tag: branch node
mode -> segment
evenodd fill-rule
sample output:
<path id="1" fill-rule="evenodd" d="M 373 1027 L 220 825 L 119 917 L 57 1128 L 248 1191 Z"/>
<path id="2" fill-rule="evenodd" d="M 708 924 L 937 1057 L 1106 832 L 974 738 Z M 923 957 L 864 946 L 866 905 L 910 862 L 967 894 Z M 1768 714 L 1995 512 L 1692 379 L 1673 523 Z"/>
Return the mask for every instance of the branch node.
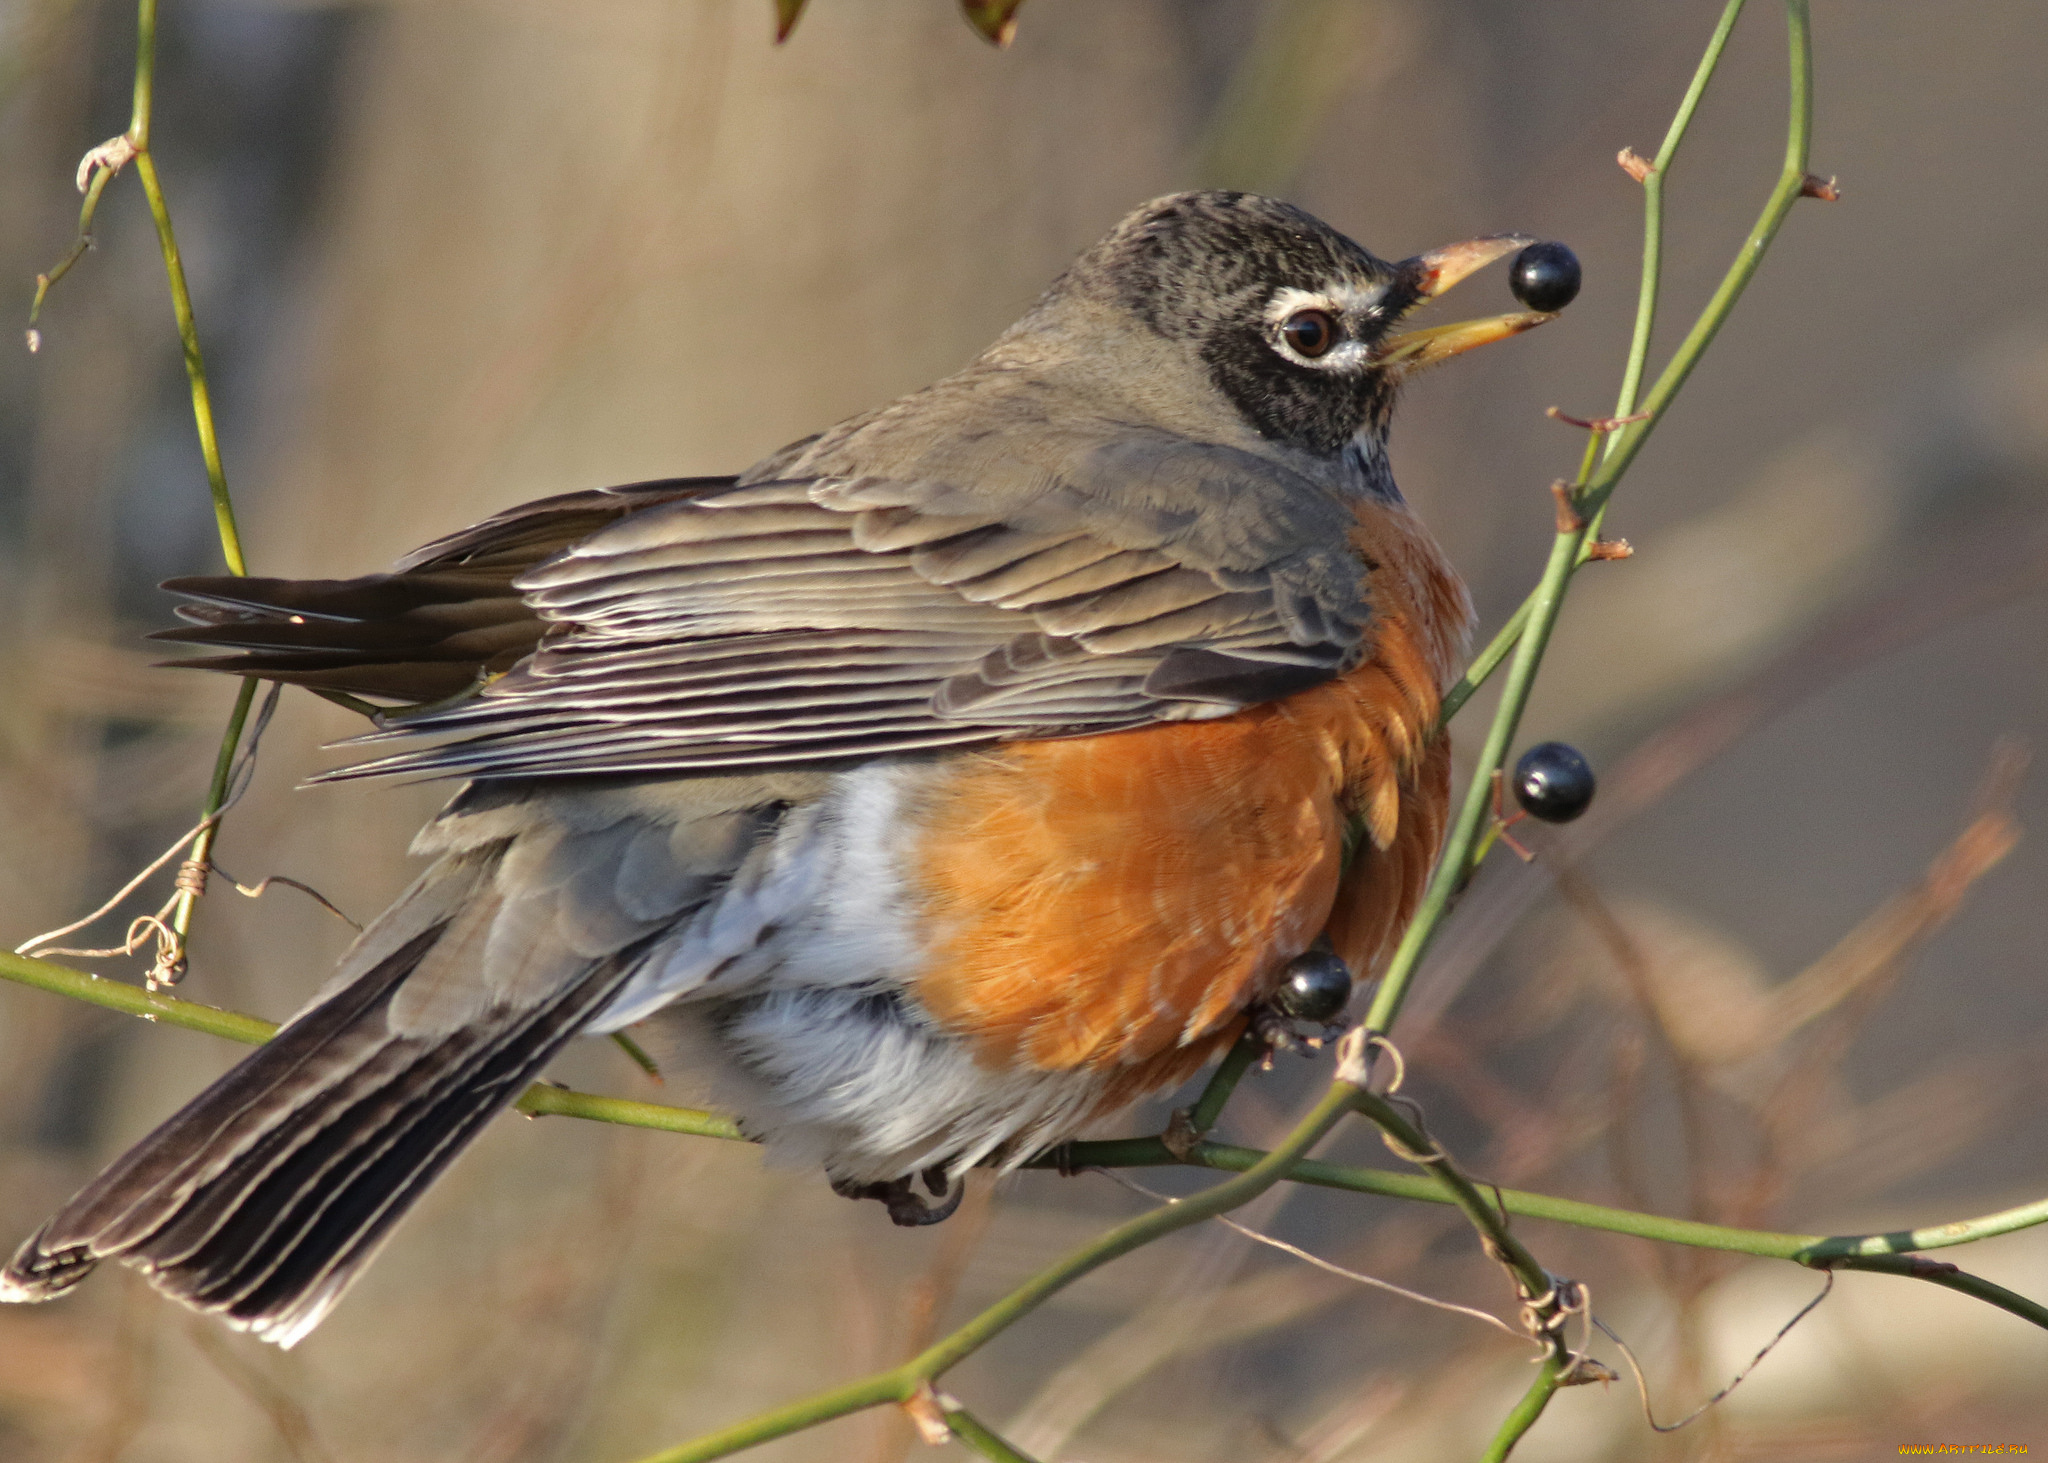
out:
<path id="1" fill-rule="evenodd" d="M 1556 505 L 1556 529 L 1559 534 L 1576 533 L 1585 528 L 1585 521 L 1577 510 L 1574 485 L 1566 479 L 1559 478 L 1551 483 L 1550 490 Z"/>
<path id="2" fill-rule="evenodd" d="M 157 951 L 151 967 L 145 977 L 145 987 L 152 992 L 177 986 L 188 972 L 188 960 L 184 942 L 175 931 L 159 921 L 157 925 Z"/>
<path id="3" fill-rule="evenodd" d="M 1799 196 L 1831 203 L 1840 201 L 1842 196 L 1836 176 L 1831 175 L 1825 178 L 1809 173 L 1802 178 Z"/>
<path id="4" fill-rule="evenodd" d="M 1636 153 L 1633 148 L 1624 146 L 1619 152 L 1616 160 L 1621 169 L 1632 179 L 1638 183 L 1645 183 L 1656 171 L 1654 163 Z"/>
<path id="5" fill-rule="evenodd" d="M 1194 1126 L 1191 1108 L 1174 1108 L 1165 1127 L 1158 1136 L 1161 1143 L 1175 1158 L 1184 1163 L 1188 1162 L 1194 1149 L 1204 1135 Z"/>
<path id="6" fill-rule="evenodd" d="M 94 172 L 103 168 L 111 175 L 117 175 L 125 165 L 137 156 L 138 150 L 130 134 L 125 132 L 92 148 L 85 153 L 77 169 L 76 180 L 77 189 L 82 195 L 88 191 Z"/>
<path id="7" fill-rule="evenodd" d="M 1358 1026 L 1341 1038 L 1336 1048 L 1337 1064 L 1335 1080 L 1363 1090 L 1369 1086 L 1371 1071 L 1369 1058 L 1375 1033 L 1364 1026 Z"/>
<path id="8" fill-rule="evenodd" d="M 1604 539 L 1596 539 L 1587 546 L 1586 557 L 1589 561 L 1616 561 L 1631 558 L 1634 553 L 1632 545 L 1625 539 L 1612 540 Z"/>
<path id="9" fill-rule="evenodd" d="M 1337 1064 L 1336 1080 L 1363 1090 L 1371 1090 L 1374 1053 L 1383 1051 L 1393 1063 L 1392 1075 L 1380 1094 L 1393 1099 L 1405 1081 L 1405 1060 L 1399 1049 L 1383 1034 L 1362 1025 L 1351 1029 L 1339 1039 L 1336 1046 Z"/>
<path id="10" fill-rule="evenodd" d="M 930 1380 L 919 1381 L 918 1387 L 900 1403 L 903 1410 L 915 1427 L 922 1441 L 929 1446 L 942 1446 L 952 1439 L 952 1428 L 946 1417 L 944 1407 Z"/>

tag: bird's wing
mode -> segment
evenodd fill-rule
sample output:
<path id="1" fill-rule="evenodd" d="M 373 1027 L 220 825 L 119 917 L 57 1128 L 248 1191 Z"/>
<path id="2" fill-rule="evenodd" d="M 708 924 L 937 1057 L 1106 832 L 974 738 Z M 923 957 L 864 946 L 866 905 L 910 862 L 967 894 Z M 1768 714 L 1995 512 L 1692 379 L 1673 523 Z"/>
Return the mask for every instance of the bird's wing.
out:
<path id="1" fill-rule="evenodd" d="M 1137 547 L 1110 531 L 1009 522 L 950 494 L 946 514 L 919 506 L 932 489 L 872 479 L 774 481 L 667 502 L 630 515 L 521 574 L 512 585 L 548 628 L 531 654 L 468 698 L 399 716 L 363 741 L 428 734 L 455 738 L 398 752 L 327 775 L 536 776 L 796 765 L 1029 736 L 1068 736 L 1227 713 L 1325 681 L 1352 662 L 1363 638 L 1363 614 L 1304 613 L 1255 562 L 1229 570 L 1191 567 L 1167 545 Z"/>

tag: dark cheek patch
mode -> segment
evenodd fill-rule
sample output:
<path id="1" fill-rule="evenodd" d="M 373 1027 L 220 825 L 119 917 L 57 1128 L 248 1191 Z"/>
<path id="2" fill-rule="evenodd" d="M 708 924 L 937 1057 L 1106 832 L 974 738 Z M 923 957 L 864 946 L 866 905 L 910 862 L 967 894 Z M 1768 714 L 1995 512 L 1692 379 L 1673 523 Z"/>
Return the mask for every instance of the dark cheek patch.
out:
<path id="1" fill-rule="evenodd" d="M 1215 382 L 1251 426 L 1263 436 L 1324 456 L 1336 456 L 1369 419 L 1378 387 L 1372 373 L 1350 375 L 1298 366 L 1286 362 L 1255 327 L 1219 330 L 1204 346 L 1202 354 Z"/>

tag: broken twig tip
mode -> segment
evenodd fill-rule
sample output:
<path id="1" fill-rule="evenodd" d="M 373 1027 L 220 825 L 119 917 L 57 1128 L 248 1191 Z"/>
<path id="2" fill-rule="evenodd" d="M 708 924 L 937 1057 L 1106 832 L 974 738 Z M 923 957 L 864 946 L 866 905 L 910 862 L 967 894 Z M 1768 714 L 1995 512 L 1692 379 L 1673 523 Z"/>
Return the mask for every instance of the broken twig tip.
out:
<path id="1" fill-rule="evenodd" d="M 1614 416 L 1583 418 L 1566 413 L 1560 408 L 1553 406 L 1545 409 L 1546 417 L 1578 428 L 1598 433 L 1608 433 L 1626 425 L 1649 420 L 1655 413 L 1645 411 L 1623 416 Z"/>
<path id="2" fill-rule="evenodd" d="M 903 1410 L 915 1426 L 922 1440 L 929 1446 L 941 1446 L 951 1440 L 952 1429 L 946 1417 L 943 1404 L 927 1379 L 901 1404 Z"/>
<path id="3" fill-rule="evenodd" d="M 998 48 L 1006 48 L 1013 42 L 1016 32 L 1015 14 L 1023 0 L 962 0 L 961 9 L 969 24 L 990 43 Z"/>
<path id="4" fill-rule="evenodd" d="M 126 132 L 100 144 L 85 153 L 77 169 L 76 178 L 77 189 L 81 194 L 88 193 L 94 172 L 103 168 L 110 174 L 118 174 L 125 165 L 137 155 L 136 145 Z"/>
<path id="5" fill-rule="evenodd" d="M 1617 163 L 1625 173 L 1638 183 L 1644 183 L 1656 170 L 1654 164 L 1638 154 L 1631 147 L 1623 147 L 1617 155 Z"/>
<path id="6" fill-rule="evenodd" d="M 1556 507 L 1556 531 L 1561 534 L 1578 532 L 1584 528 L 1586 522 L 1576 509 L 1574 484 L 1562 478 L 1552 481 L 1550 488 Z"/>
<path id="7" fill-rule="evenodd" d="M 1801 184 L 1799 197 L 1811 198 L 1830 203 L 1840 201 L 1842 196 L 1836 177 L 1830 176 L 1824 179 L 1812 173 L 1804 176 Z"/>

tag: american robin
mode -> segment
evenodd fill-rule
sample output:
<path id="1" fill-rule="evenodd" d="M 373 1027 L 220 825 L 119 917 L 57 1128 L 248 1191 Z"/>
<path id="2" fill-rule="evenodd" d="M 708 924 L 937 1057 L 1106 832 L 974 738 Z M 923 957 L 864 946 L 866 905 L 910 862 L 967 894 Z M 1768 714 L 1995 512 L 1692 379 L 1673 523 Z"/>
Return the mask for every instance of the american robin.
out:
<path id="1" fill-rule="evenodd" d="M 433 861 L 288 1026 L 109 1167 L 22 1246 L 0 1279 L 6 1300 L 49 1299 L 114 1257 L 175 1298 L 285 1346 L 315 1327 L 430 1182 L 572 1035 L 616 1031 L 661 1011 L 688 1034 L 748 1130 L 816 1157 L 841 1192 L 881 1196 L 904 1223 L 941 1215 L 910 1196 L 915 1176 L 939 1192 L 974 1164 L 1012 1165 L 1203 1066 L 1305 962 L 1369 972 L 1411 914 L 1445 825 L 1449 754 L 1432 727 L 1472 622 L 1466 590 L 1389 475 L 1386 429 L 1400 382 L 1423 366 L 1554 318 L 1536 311 L 1395 334 L 1410 309 L 1529 239 L 1488 237 L 1386 263 L 1299 209 L 1260 196 L 1201 191 L 1145 204 L 1076 261 L 1021 320 L 959 374 L 778 451 L 738 477 L 652 482 L 541 499 L 425 546 L 388 573 L 343 581 L 184 579 L 188 625 L 166 636 L 230 650 L 191 664 L 375 698 L 389 706 L 365 741 L 409 743 L 322 780 L 405 774 L 467 779 L 414 845 Z"/>

